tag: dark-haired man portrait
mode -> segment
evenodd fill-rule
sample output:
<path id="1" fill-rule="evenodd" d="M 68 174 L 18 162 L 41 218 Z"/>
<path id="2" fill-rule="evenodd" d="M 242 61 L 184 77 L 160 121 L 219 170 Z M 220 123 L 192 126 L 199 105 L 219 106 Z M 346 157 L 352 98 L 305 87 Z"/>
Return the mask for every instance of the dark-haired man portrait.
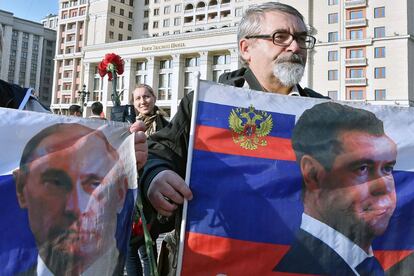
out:
<path id="1" fill-rule="evenodd" d="M 118 256 L 115 237 L 117 221 L 117 215 L 123 207 L 128 186 L 128 182 L 117 152 L 108 141 L 102 132 L 77 124 L 56 124 L 44 129 L 34 136 L 25 146 L 20 163 L 19 170 L 14 172 L 18 202 L 21 208 L 27 209 L 30 228 L 34 236 L 39 254 L 37 264 L 30 271 L 26 271 L 21 275 L 111 275 L 115 268 L 113 264 Z"/>
<path id="2" fill-rule="evenodd" d="M 396 162 L 397 148 L 393 140 L 384 133 L 383 123 L 371 112 L 331 102 L 316 105 L 302 114 L 293 130 L 292 143 L 303 178 L 303 197 L 304 211 L 300 228 L 295 241 L 289 251 L 275 267 L 275 271 L 324 275 L 383 275 L 384 271 L 374 256 L 371 245 L 373 240 L 384 233 L 396 206 L 396 195 L 393 174 L 393 168 Z"/>

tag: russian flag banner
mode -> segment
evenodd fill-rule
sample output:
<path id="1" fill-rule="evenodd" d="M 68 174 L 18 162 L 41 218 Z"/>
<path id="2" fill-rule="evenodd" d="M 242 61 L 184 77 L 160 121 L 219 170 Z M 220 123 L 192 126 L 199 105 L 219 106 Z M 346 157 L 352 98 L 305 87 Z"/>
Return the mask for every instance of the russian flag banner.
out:
<path id="1" fill-rule="evenodd" d="M 291 97 L 226 86 L 206 81 L 199 81 L 199 87 L 195 95 L 194 141 L 187 179 L 194 196 L 187 206 L 182 251 L 181 275 L 380 275 L 386 271 L 390 275 L 409 275 L 414 272 L 414 141 L 414 109 L 393 106 L 381 106 L 298 97 Z M 371 257 L 379 265 L 362 268 Z"/>
<path id="2" fill-rule="evenodd" d="M 137 192 L 137 175 L 134 151 L 134 137 L 129 132 L 129 125 L 122 123 L 65 116 L 0 108 L 0 153 L 0 200 L 2 204 L 0 211 L 0 275 L 112 275 L 118 273 L 118 259 L 125 258 L 132 225 L 132 214 Z"/>

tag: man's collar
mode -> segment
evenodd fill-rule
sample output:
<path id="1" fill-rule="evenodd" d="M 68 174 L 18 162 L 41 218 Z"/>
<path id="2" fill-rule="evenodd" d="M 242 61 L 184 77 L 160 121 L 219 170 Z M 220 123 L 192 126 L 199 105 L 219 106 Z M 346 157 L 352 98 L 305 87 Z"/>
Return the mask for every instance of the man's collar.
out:
<path id="1" fill-rule="evenodd" d="M 288 95 L 289 96 L 301 96 L 299 92 L 298 87 L 296 84 L 295 87 L 294 85 L 291 91 Z"/>
<path id="2" fill-rule="evenodd" d="M 48 268 L 40 256 L 41 255 L 38 255 L 37 260 L 36 275 L 41 276 L 54 276 L 54 275 Z"/>
<path id="3" fill-rule="evenodd" d="M 357 245 L 341 233 L 337 231 L 328 225 L 304 213 L 302 215 L 302 220 L 300 228 L 323 242 L 336 252 L 350 267 L 354 272 L 358 275 L 355 268 L 358 265 L 368 257 L 373 256 L 373 252 L 371 246 L 368 254 Z"/>

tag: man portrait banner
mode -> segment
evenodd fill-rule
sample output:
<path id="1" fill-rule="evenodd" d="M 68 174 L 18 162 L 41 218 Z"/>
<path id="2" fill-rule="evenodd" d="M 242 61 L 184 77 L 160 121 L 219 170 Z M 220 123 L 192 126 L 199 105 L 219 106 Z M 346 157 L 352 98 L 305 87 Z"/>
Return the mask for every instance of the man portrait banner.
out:
<path id="1" fill-rule="evenodd" d="M 405 275 L 412 275 L 414 268 L 414 129 L 414 110 L 407 108 L 284 96 L 225 86 L 201 80 L 195 95 L 194 145 L 191 151 L 191 165 L 187 167 L 187 180 L 194 198 L 185 205 L 186 213 L 181 229 L 183 242 L 180 251 L 180 275 Z"/>
<path id="2" fill-rule="evenodd" d="M 129 125 L 121 123 L 97 121 L 79 118 L 13 110 L 0 108 L 0 151 L 2 155 L 0 163 L 0 195 L 2 206 L 0 213 L 0 227 L 2 235 L 0 245 L 0 275 L 113 275 L 123 271 L 123 267 L 118 266 L 125 258 L 131 227 L 132 212 L 137 190 L 137 176 L 135 161 L 133 136 L 129 132 Z"/>

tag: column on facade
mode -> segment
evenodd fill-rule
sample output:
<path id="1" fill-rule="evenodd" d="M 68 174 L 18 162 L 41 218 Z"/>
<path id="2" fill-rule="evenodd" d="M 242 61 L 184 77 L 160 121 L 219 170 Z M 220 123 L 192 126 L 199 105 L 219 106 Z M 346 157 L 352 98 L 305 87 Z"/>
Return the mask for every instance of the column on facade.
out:
<path id="1" fill-rule="evenodd" d="M 135 85 L 134 75 L 135 75 L 133 63 L 132 59 L 124 59 L 124 74 L 123 72 L 124 80 L 123 103 L 121 104 L 129 104 L 132 97 L 131 95 L 135 86 L 134 83 Z"/>
<path id="2" fill-rule="evenodd" d="M 102 101 L 104 112 L 107 118 L 109 118 L 108 114 L 110 113 L 110 109 L 113 105 L 111 100 L 112 86 L 112 82 L 108 81 L 108 77 L 107 76 L 103 78 L 102 79 L 103 83 L 102 88 Z"/>
<path id="3" fill-rule="evenodd" d="M 40 84 L 44 82 L 42 81 L 41 77 L 42 61 L 42 59 L 46 60 L 44 56 L 43 55 L 47 56 L 46 55 L 46 52 L 43 52 L 43 48 L 44 38 L 42 35 L 39 40 L 37 63 L 36 78 L 36 85 L 35 89 L 37 93 L 37 95 L 40 95 Z M 44 92 L 47 93 L 47 91 Z M 42 77 L 44 77 L 43 75 Z"/>
<path id="4" fill-rule="evenodd" d="M 24 85 L 26 87 L 30 87 L 30 83 L 31 67 L 32 63 L 33 45 L 33 35 L 31 32 L 29 35 L 28 48 L 28 50 L 26 60 L 27 61 L 26 64 L 25 72 L 26 72 L 25 76 Z M 36 88 L 34 87 L 33 87 L 31 88 Z"/>
<path id="5" fill-rule="evenodd" d="M 87 104 L 83 111 L 83 116 L 85 117 L 89 116 L 90 113 L 88 108 L 91 104 L 91 100 L 93 97 L 93 86 L 94 74 L 94 70 L 90 68 L 93 66 L 89 63 L 85 63 L 84 61 L 83 66 L 83 73 L 84 71 L 83 77 L 81 83 L 85 84 L 86 85 L 85 90 L 89 92 L 90 93 L 87 97 L 86 101 L 85 101 Z M 75 78 L 76 80 L 76 76 L 72 76 Z"/>
<path id="6" fill-rule="evenodd" d="M 155 61 L 155 57 L 153 56 L 151 56 L 147 58 L 147 70 L 148 74 L 147 76 L 147 80 L 146 84 L 150 85 L 154 90 L 154 91 L 158 91 L 158 77 L 157 73 L 159 68 L 158 67 Z"/>
<path id="7" fill-rule="evenodd" d="M 21 61 L 21 56 L 22 42 L 23 32 L 19 31 L 18 34 L 17 46 L 16 57 L 15 69 L 13 82 L 16 83 L 20 82 L 19 81 L 20 65 Z"/>
<path id="8" fill-rule="evenodd" d="M 212 57 L 210 56 L 208 51 L 204 51 L 199 53 L 200 57 L 200 66 L 199 64 L 200 72 L 200 79 L 207 80 L 212 80 L 212 72 L 211 68 L 212 64 Z"/>
<path id="9" fill-rule="evenodd" d="M 1 63 L 0 79 L 7 80 L 10 61 L 10 55 L 12 36 L 12 27 L 8 25 L 7 24 L 4 28 L 3 40 L 4 46 L 3 44 Z"/>
<path id="10" fill-rule="evenodd" d="M 172 61 L 172 87 L 171 108 L 171 117 L 173 117 L 177 111 L 178 107 L 179 100 L 181 100 L 184 96 L 183 74 L 183 57 L 179 54 L 175 54 L 171 56 L 173 57 Z"/>
<path id="11" fill-rule="evenodd" d="M 229 49 L 230 53 L 231 65 L 231 71 L 238 70 L 236 69 L 240 68 L 239 63 L 239 57 L 238 48 L 231 48 L 233 49 Z"/>

